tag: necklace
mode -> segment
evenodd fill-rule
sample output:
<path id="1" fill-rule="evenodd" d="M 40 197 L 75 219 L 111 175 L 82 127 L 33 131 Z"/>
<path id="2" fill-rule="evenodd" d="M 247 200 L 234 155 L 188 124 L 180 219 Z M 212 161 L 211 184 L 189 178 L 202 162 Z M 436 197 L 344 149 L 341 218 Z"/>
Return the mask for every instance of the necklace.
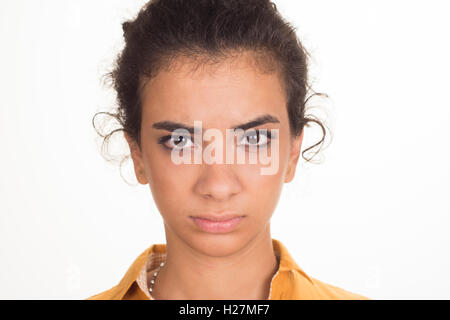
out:
<path id="1" fill-rule="evenodd" d="M 149 290 L 150 294 L 152 294 L 153 288 L 155 281 L 156 277 L 158 274 L 158 273 L 163 266 L 164 266 L 165 262 L 161 262 L 160 266 L 158 267 L 157 271 L 154 272 L 153 277 L 150 283 L 151 283 Z"/>

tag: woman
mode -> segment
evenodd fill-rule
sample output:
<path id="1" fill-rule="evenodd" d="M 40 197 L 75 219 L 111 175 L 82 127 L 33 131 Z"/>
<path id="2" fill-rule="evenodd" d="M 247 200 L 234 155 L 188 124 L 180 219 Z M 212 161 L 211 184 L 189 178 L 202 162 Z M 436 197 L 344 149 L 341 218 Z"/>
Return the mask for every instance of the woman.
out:
<path id="1" fill-rule="evenodd" d="M 139 256 L 118 285 L 89 299 L 330 299 L 367 299 L 361 296 L 311 278 L 298 266 L 280 241 L 271 238 L 270 220 L 279 199 L 283 184 L 293 180 L 301 149 L 304 126 L 314 121 L 325 131 L 320 121 L 305 116 L 308 88 L 307 52 L 298 40 L 293 29 L 279 14 L 274 4 L 267 0 L 152 0 L 143 7 L 136 19 L 123 23 L 126 44 L 110 76 L 117 94 L 119 109 L 115 116 L 120 123 L 130 149 L 138 182 L 144 185 L 149 184 L 155 202 L 163 218 L 167 244 L 154 244 Z M 247 159 L 256 154 L 270 156 L 271 170 L 262 173 L 268 162 L 237 161 L 231 151 L 237 151 Z M 201 160 L 195 163 L 178 161 L 177 157 Z M 227 162 L 220 161 L 223 150 L 227 156 Z"/>

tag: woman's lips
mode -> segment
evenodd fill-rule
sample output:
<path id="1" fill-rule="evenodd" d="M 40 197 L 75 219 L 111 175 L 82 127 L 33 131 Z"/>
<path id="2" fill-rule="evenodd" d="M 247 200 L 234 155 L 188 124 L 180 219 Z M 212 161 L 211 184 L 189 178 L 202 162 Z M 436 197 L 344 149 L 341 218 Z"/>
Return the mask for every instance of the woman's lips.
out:
<path id="1" fill-rule="evenodd" d="M 211 233 L 225 233 L 230 232 L 236 228 L 240 223 L 245 216 L 237 216 L 230 218 L 224 217 L 226 218 L 218 218 L 214 217 L 210 218 L 196 217 L 191 217 L 196 225 L 201 229 L 206 232 Z"/>

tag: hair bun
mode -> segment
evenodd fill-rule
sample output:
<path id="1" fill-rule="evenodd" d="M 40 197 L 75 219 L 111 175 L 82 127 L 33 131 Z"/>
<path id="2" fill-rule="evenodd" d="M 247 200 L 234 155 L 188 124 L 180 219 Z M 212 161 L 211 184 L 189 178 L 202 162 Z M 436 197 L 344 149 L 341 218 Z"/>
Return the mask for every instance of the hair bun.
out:
<path id="1" fill-rule="evenodd" d="M 122 28 L 124 33 L 126 34 L 128 33 L 131 26 L 131 23 L 127 21 L 123 23 L 122 24 Z"/>

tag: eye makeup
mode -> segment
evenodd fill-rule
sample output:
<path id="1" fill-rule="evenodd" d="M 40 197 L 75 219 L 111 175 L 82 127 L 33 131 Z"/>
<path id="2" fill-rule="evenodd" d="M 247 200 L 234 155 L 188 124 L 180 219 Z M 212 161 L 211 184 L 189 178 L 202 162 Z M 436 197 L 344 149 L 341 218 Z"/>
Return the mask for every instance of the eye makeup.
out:
<path id="1" fill-rule="evenodd" d="M 187 149 L 184 145 L 190 143 L 195 146 L 192 136 L 184 135 L 180 134 L 176 135 L 167 135 L 162 137 L 158 139 L 157 143 L 163 146 L 165 149 L 169 150 L 180 149 L 178 150 Z M 264 148 L 269 146 L 272 140 L 276 138 L 276 136 L 270 130 L 266 129 L 253 129 L 248 132 L 244 134 L 239 137 L 240 141 L 247 139 L 248 143 L 248 137 L 256 136 L 259 143 L 262 138 L 266 139 L 266 142 L 261 144 L 254 144 L 250 143 L 238 144 L 239 147 L 249 147 L 254 146 L 258 148 Z M 172 141 L 173 138 L 185 139 L 178 144 L 183 144 L 183 147 L 178 147 L 172 142 L 173 147 L 167 146 L 167 141 Z M 191 141 L 186 143 L 186 140 Z"/>

